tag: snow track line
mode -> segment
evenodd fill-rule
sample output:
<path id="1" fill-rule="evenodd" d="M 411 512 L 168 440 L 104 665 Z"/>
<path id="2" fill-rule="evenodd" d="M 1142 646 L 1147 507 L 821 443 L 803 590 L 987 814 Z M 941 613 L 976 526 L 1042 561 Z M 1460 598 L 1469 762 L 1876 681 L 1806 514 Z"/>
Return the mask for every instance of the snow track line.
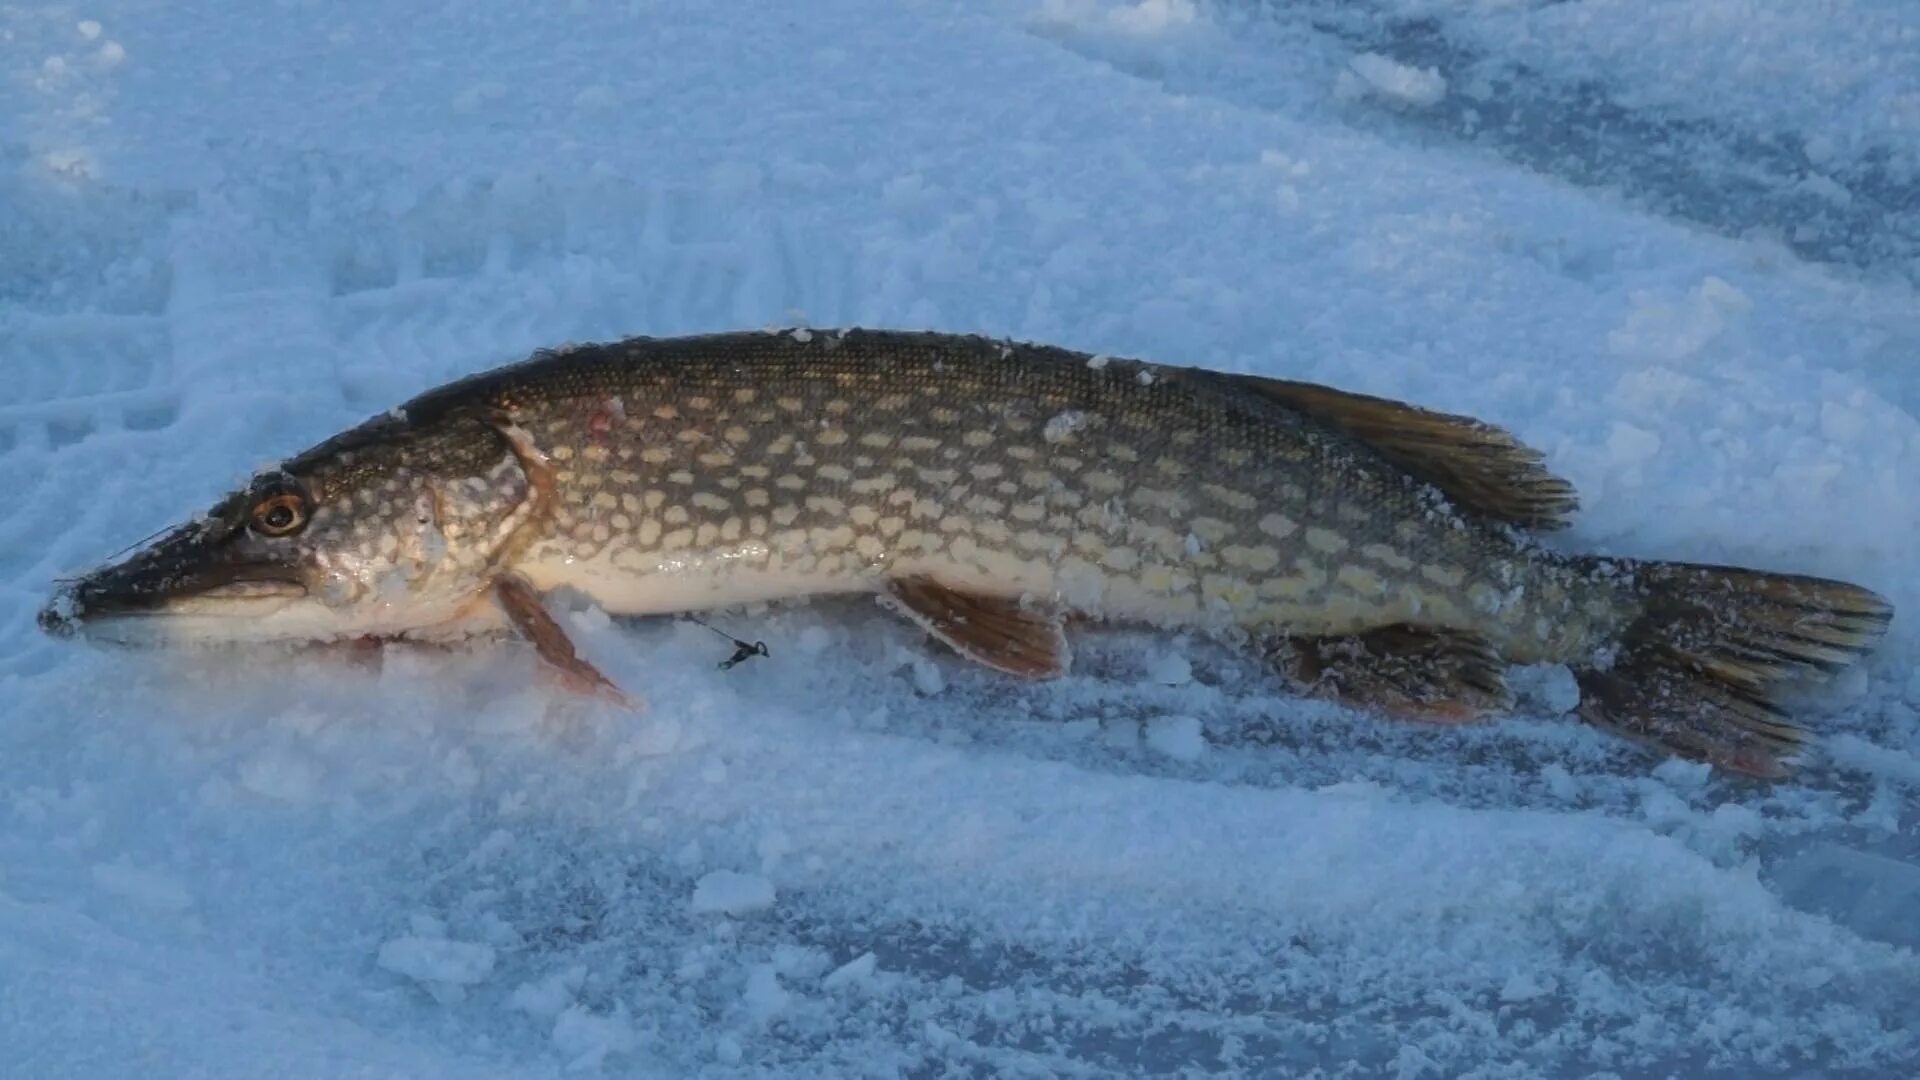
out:
<path id="1" fill-rule="evenodd" d="M 1253 109 L 1309 115 L 1327 110 L 1326 94 L 1335 88 L 1340 53 L 1382 56 L 1409 72 L 1433 72 L 1444 82 L 1445 92 L 1410 107 L 1388 95 L 1347 101 L 1343 115 L 1362 130 L 1442 139 L 1488 151 L 1530 170 L 1578 185 L 1617 193 L 1643 209 L 1734 237 L 1752 237 L 1780 244 L 1804 259 L 1920 283 L 1920 166 L 1897 155 L 1897 143 L 1864 148 L 1850 159 L 1814 154 L 1807 132 L 1758 130 L 1736 118 L 1623 100 L 1622 90 L 1596 79 L 1568 80 L 1472 43 L 1471 15 L 1403 15 L 1393 2 L 1328 3 L 1324 0 L 1228 0 L 1209 10 L 1211 37 L 1138 28 L 1122 32 L 1042 22 L 1043 36 L 1068 49 L 1182 93 L 1200 93 Z M 1273 48 L 1276 62 L 1263 69 L 1253 61 L 1263 48 Z M 1321 66 L 1298 62 L 1309 51 Z"/>
<path id="2" fill-rule="evenodd" d="M 1593 81 L 1569 82 L 1461 43 L 1443 18 L 1367 19 L 1344 17 L 1315 22 L 1360 50 L 1376 52 L 1414 69 L 1432 68 L 1454 85 L 1479 85 L 1484 92 L 1449 95 L 1431 108 L 1390 113 L 1392 122 L 1491 149 L 1519 165 L 1581 185 L 1616 190 L 1652 212 L 1694 222 L 1730 236 L 1760 236 L 1778 242 L 1807 260 L 1894 275 L 1920 285 L 1920 176 L 1899 170 L 1884 148 L 1851 161 L 1815 161 L 1799 133 L 1753 131 L 1722 118 L 1687 115 L 1680 109 L 1624 105 L 1614 89 Z"/>

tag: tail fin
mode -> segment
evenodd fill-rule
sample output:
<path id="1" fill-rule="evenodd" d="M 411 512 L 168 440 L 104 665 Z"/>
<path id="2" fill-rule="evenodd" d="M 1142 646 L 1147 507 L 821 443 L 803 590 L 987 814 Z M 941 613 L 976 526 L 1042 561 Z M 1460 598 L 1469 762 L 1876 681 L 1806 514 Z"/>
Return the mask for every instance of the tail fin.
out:
<path id="1" fill-rule="evenodd" d="M 1628 570 L 1645 609 L 1627 630 L 1609 664 L 1575 671 L 1582 690 L 1582 715 L 1595 724 L 1673 752 L 1757 777 L 1785 776 L 1784 758 L 1796 751 L 1803 737 L 1778 705 L 1778 694 L 1789 683 L 1836 674 L 1871 652 L 1892 618 L 1892 606 L 1873 592 L 1843 582 L 1733 568 L 1676 563 L 1613 563 L 1614 570 Z"/>

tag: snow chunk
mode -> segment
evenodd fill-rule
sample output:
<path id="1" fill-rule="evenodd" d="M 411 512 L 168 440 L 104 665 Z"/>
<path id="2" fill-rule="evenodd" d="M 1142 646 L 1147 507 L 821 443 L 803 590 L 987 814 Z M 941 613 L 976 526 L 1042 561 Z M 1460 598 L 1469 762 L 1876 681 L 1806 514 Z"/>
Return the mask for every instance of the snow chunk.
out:
<path id="1" fill-rule="evenodd" d="M 757 1020 L 763 1022 L 785 1010 L 792 995 L 781 985 L 775 967 L 770 964 L 759 964 L 753 966 L 748 975 L 743 1000 L 748 1013 Z"/>
<path id="2" fill-rule="evenodd" d="M 1376 800 L 1384 794 L 1384 789 L 1377 783 L 1364 779 L 1355 779 L 1326 784 L 1314 789 L 1316 793 L 1344 798 Z"/>
<path id="3" fill-rule="evenodd" d="M 1615 421 L 1607 441 L 1607 450 L 1614 463 L 1626 467 L 1643 464 L 1657 457 L 1662 447 L 1662 440 L 1659 434 L 1624 422 Z"/>
<path id="4" fill-rule="evenodd" d="M 1086 425 L 1088 418 L 1087 413 L 1076 410 L 1066 410 L 1050 418 L 1043 428 L 1043 438 L 1050 443 L 1058 443 L 1067 439 L 1074 433 Z"/>
<path id="5" fill-rule="evenodd" d="M 382 968 L 422 983 L 434 983 L 461 986 L 476 984 L 491 975 L 496 959 L 495 949 L 487 945 L 448 940 L 407 936 L 384 943 L 379 951 L 378 962 Z"/>
<path id="6" fill-rule="evenodd" d="M 693 913 L 716 913 L 740 915 L 770 908 L 776 899 L 775 886 L 763 876 L 727 870 L 719 870 L 705 874 L 696 884 L 690 904 Z"/>
<path id="7" fill-rule="evenodd" d="M 312 762 L 282 750 L 266 750 L 239 767 L 239 781 L 243 788 L 257 795 L 289 803 L 305 803 L 311 801 L 319 791 L 322 778 L 320 771 Z"/>
<path id="8" fill-rule="evenodd" d="M 1158 39 L 1187 28 L 1200 19 L 1200 10 L 1195 0 L 1139 0 L 1111 5 L 1087 3 L 1083 0 L 1046 0 L 1041 6 L 1040 17 L 1044 22 L 1066 28 L 1076 28 L 1096 35 L 1141 40 Z"/>
<path id="9" fill-rule="evenodd" d="M 918 692 L 926 696 L 936 696 L 942 693 L 946 687 L 945 679 L 938 665 L 927 657 L 915 657 L 911 665 L 911 672 L 914 685 Z"/>
<path id="10" fill-rule="evenodd" d="M 576 1004 L 561 1013 L 555 1023 L 551 1038 L 556 1049 L 569 1060 L 568 1071 L 597 1069 L 612 1054 L 629 1052 L 636 1047 L 638 1039 L 624 1005 L 619 1005 L 611 1015 L 598 1015 Z"/>
<path id="11" fill-rule="evenodd" d="M 1192 681 L 1192 665 L 1185 656 L 1174 652 L 1167 652 L 1154 657 L 1149 663 L 1147 673 L 1148 678 L 1155 683 L 1174 686 L 1185 685 Z"/>
<path id="12" fill-rule="evenodd" d="M 510 994 L 509 1005 L 531 1016 L 542 1019 L 557 1019 L 573 1002 L 576 994 L 585 981 L 587 970 L 584 966 L 576 965 L 541 979 L 524 982 Z"/>
<path id="13" fill-rule="evenodd" d="M 1516 667 L 1509 672 L 1508 682 L 1517 699 L 1526 706 L 1547 715 L 1562 715 L 1574 711 L 1580 704 L 1581 694 L 1577 679 L 1565 664 L 1535 664 Z"/>
<path id="14" fill-rule="evenodd" d="M 1111 24 L 1117 28 L 1142 36 L 1159 34 L 1173 28 L 1190 25 L 1198 19 L 1198 9 L 1193 0 L 1140 0 L 1136 4 L 1120 6 L 1107 14 Z"/>
<path id="15" fill-rule="evenodd" d="M 1920 757 L 1849 734 L 1839 734 L 1826 741 L 1825 748 L 1834 762 L 1884 778 L 1920 788 Z"/>
<path id="16" fill-rule="evenodd" d="M 772 961 L 775 970 L 784 977 L 811 979 L 819 977 L 825 969 L 830 959 L 827 953 L 810 947 L 782 944 L 774 947 Z"/>
<path id="17" fill-rule="evenodd" d="M 784 857 L 794 850 L 793 842 L 786 832 L 778 829 L 774 829 L 762 835 L 756 845 L 756 851 L 761 859 L 763 870 L 771 869 Z"/>
<path id="18" fill-rule="evenodd" d="M 1541 771 L 1541 778 L 1548 790 L 1555 798 L 1568 802 L 1573 801 L 1579 794 L 1579 786 L 1570 773 L 1564 766 L 1555 763 L 1546 765 Z"/>
<path id="19" fill-rule="evenodd" d="M 1674 790 L 1682 792 L 1698 792 L 1705 788 L 1713 768 L 1704 762 L 1696 762 L 1678 758 L 1669 758 L 1654 767 L 1653 776 Z"/>
<path id="20" fill-rule="evenodd" d="M 877 960 L 873 952 L 867 951 L 826 975 L 822 980 L 821 985 L 824 989 L 833 990 L 858 983 L 864 983 L 870 980 L 876 968 Z"/>
<path id="21" fill-rule="evenodd" d="M 1169 716 L 1154 719 L 1147 727 L 1146 740 L 1149 747 L 1161 754 L 1176 760 L 1190 762 L 1199 759 L 1207 748 L 1199 719 L 1186 716 Z"/>
<path id="22" fill-rule="evenodd" d="M 1864 413 L 1841 402 L 1824 401 L 1820 409 L 1820 424 L 1822 435 L 1832 442 L 1850 442 L 1860 439 L 1869 429 L 1869 419 Z"/>
<path id="23" fill-rule="evenodd" d="M 683 729 L 682 721 L 676 716 L 664 715 L 657 717 L 650 716 L 636 727 L 633 737 L 628 740 L 622 748 L 620 756 L 622 761 L 644 758 L 660 757 L 672 754 L 682 745 Z"/>
<path id="24" fill-rule="evenodd" d="M 1377 53 L 1364 53 L 1351 58 L 1346 71 L 1341 72 L 1335 87 L 1335 95 L 1341 100 L 1352 101 L 1372 96 L 1381 98 L 1398 105 L 1417 108 L 1431 107 L 1444 99 L 1448 84 L 1435 68 L 1414 68 Z"/>
<path id="25" fill-rule="evenodd" d="M 1397 1080 L 1414 1080 L 1419 1077 L 1438 1074 L 1442 1071 L 1436 1061 L 1424 1051 L 1411 1045 L 1401 1047 L 1393 1062 L 1393 1073 Z"/>
<path id="26" fill-rule="evenodd" d="M 1517 972 L 1506 980 L 1500 992 L 1500 1000 L 1504 1003 L 1517 1003 L 1535 999 L 1553 990 L 1555 985 L 1550 978 L 1542 979 L 1529 972 Z"/>
<path id="27" fill-rule="evenodd" d="M 801 630 L 796 642 L 797 649 L 803 654 L 809 656 L 818 656 L 834 644 L 834 634 L 824 626 L 810 625 Z"/>
<path id="28" fill-rule="evenodd" d="M 1632 309 L 1623 325 L 1608 333 L 1608 348 L 1617 355 L 1650 357 L 1675 362 L 1697 355 L 1751 309 L 1753 303 L 1742 291 L 1722 279 L 1709 275 L 1680 303 L 1668 303 L 1652 292 L 1636 291 L 1629 296 Z"/>
<path id="29" fill-rule="evenodd" d="M 1103 743 L 1116 750 L 1125 751 L 1132 751 L 1137 748 L 1140 738 L 1140 725 L 1129 718 L 1108 718 L 1103 723 Z"/>

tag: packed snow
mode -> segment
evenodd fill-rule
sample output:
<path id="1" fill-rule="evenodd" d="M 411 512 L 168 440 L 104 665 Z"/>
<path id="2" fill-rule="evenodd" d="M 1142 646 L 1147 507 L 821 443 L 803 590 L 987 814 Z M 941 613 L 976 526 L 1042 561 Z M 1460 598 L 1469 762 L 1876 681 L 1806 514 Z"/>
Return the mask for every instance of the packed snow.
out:
<path id="1" fill-rule="evenodd" d="M 1102 1075 L 1123 1072 L 1436 1076 L 1913 1074 L 1920 1066 L 1920 643 L 1907 612 L 1920 611 L 1920 301 L 1920 8 L 1883 2 L 1006 0 L 967 3 L 141 4 L 104 0 L 0 8 L 0 801 L 0 1071 L 23 1076 Z M 1582 491 L 1567 548 L 1835 575 L 1883 591 L 1902 613 L 1879 656 L 1800 706 L 1816 737 L 1794 779 L 1765 787 L 1653 757 L 1572 720 L 1579 692 L 1561 667 L 1515 671 L 1516 715 L 1480 726 L 1408 726 L 1281 694 L 1252 658 L 1203 641 L 1124 631 L 1079 636 L 1071 677 L 1022 686 L 968 666 L 870 602 L 724 612 L 709 621 L 771 653 L 722 672 L 730 645 L 693 623 L 563 613 L 583 652 L 650 703 L 643 713 L 556 697 L 521 644 L 446 651 L 145 653 L 45 639 L 32 620 L 54 583 L 192 512 L 253 470 L 435 384 L 561 342 L 763 326 L 853 324 L 989 332 L 1122 356 L 1311 379 L 1481 417 L 1514 430 Z"/>

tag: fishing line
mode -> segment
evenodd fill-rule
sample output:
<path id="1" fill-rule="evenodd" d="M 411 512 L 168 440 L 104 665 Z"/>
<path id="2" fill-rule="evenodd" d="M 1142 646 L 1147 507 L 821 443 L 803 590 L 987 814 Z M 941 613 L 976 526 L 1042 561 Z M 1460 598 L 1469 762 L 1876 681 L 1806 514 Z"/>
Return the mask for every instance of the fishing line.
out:
<path id="1" fill-rule="evenodd" d="M 770 653 L 764 641 L 748 642 L 729 634 L 694 616 L 686 615 L 687 620 L 708 629 L 731 642 L 735 647 L 735 652 L 729 659 L 721 661 L 717 666 L 719 670 L 727 671 L 755 656 L 769 657 Z"/>

